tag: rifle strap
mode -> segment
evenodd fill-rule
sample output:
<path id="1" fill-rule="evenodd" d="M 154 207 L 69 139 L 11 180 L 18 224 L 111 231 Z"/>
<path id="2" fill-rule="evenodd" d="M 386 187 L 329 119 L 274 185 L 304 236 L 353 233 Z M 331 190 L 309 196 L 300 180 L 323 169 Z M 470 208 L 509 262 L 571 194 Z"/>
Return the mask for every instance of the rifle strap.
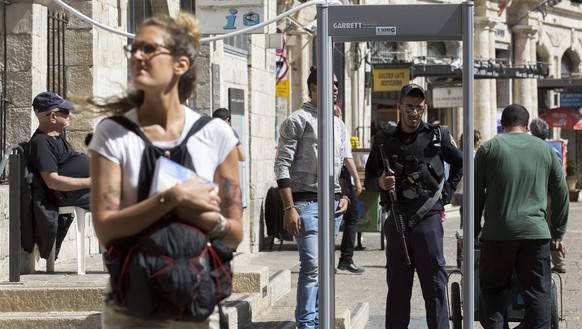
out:
<path id="1" fill-rule="evenodd" d="M 440 197 L 444 186 L 445 179 L 443 176 L 443 178 L 439 184 L 439 187 L 435 194 L 423 204 L 411 218 L 410 220 L 414 225 L 415 226 L 419 223 L 427 212 L 433 207 L 436 202 Z"/>

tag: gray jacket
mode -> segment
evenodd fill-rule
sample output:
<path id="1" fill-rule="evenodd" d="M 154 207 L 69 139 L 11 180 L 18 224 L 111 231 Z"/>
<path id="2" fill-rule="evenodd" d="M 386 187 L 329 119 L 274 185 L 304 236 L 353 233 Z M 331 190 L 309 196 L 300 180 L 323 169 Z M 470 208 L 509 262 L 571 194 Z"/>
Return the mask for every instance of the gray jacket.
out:
<path id="1" fill-rule="evenodd" d="M 317 108 L 307 101 L 300 109 L 294 112 L 281 124 L 278 145 L 278 154 L 275 160 L 274 171 L 279 188 L 291 187 L 292 192 L 309 192 L 318 193 L 317 178 L 318 145 Z M 347 136 L 345 124 L 338 118 L 334 116 L 334 193 L 340 193 L 339 177 L 344 158 L 351 150 L 346 150 Z"/>

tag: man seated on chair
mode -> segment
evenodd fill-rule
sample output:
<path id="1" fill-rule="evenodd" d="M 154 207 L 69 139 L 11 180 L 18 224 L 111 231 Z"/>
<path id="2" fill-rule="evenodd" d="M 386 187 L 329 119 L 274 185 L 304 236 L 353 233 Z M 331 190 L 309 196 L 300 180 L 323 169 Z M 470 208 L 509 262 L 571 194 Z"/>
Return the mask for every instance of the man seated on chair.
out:
<path id="1" fill-rule="evenodd" d="M 39 126 L 28 143 L 25 151 L 30 170 L 40 179 L 32 180 L 33 203 L 38 203 L 40 197 L 43 203 L 54 203 L 55 207 L 49 207 L 58 212 L 58 207 L 69 206 L 77 206 L 88 210 L 90 206 L 90 190 L 91 180 L 89 176 L 89 157 L 85 154 L 75 151 L 65 138 L 64 132 L 70 123 L 71 111 L 75 104 L 65 100 L 54 92 L 43 92 L 36 96 L 32 105 L 39 122 Z M 57 254 L 61 243 L 65 236 L 72 219 L 59 216 L 56 234 L 56 242 Z M 54 223 L 35 230 L 35 236 L 47 230 L 54 232 Z M 44 217 L 57 217 L 48 215 L 43 206 L 40 211 Z M 38 227 L 39 206 L 34 211 Z M 43 256 L 42 248 L 39 244 Z M 51 242 L 55 240 L 51 238 Z"/>

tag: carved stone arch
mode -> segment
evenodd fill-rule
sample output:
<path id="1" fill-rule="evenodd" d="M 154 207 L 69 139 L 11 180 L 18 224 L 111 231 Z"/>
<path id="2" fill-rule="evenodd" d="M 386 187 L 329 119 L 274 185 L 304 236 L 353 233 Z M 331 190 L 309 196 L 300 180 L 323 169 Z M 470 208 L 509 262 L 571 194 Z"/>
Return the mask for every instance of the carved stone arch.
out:
<path id="1" fill-rule="evenodd" d="M 581 52 L 580 48 L 575 49 L 569 48 L 565 53 L 566 55 L 567 53 L 572 63 L 572 72 L 581 72 L 582 59 Z"/>
<path id="2" fill-rule="evenodd" d="M 457 41 L 439 41 L 437 42 L 427 42 L 427 56 L 439 57 L 441 58 L 448 57 L 446 58 L 454 57 L 456 58 L 461 57 L 460 54 L 462 50 L 462 46 L 461 42 Z"/>
<path id="3" fill-rule="evenodd" d="M 452 56 L 458 58 L 462 57 L 462 42 L 458 41 L 446 41 L 444 42 L 446 49 L 446 55 L 448 56 Z"/>
<path id="4" fill-rule="evenodd" d="M 552 55 L 549 48 L 548 48 L 546 44 L 542 43 L 537 45 L 536 50 L 536 61 L 540 61 L 548 63 L 551 63 L 551 59 Z"/>
<path id="5" fill-rule="evenodd" d="M 560 75 L 580 72 L 580 66 L 581 58 L 578 52 L 572 50 L 569 48 L 565 51 L 564 51 L 560 58 Z"/>
<path id="6" fill-rule="evenodd" d="M 427 42 L 427 56 L 432 57 L 442 57 L 447 55 L 447 49 L 445 43 L 440 41 L 436 41 L 434 42 Z"/>

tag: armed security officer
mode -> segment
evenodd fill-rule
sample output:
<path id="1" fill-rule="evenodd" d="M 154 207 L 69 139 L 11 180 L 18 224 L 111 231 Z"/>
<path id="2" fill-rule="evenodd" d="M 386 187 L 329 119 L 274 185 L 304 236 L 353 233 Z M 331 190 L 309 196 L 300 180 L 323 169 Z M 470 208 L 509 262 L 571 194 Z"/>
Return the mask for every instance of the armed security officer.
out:
<path id="1" fill-rule="evenodd" d="M 381 192 L 381 204 L 387 209 L 392 209 L 387 192 L 395 187 L 398 206 L 403 217 L 404 240 L 401 235 L 391 212 L 385 222 L 384 229 L 388 244 L 386 248 L 388 292 L 386 306 L 386 329 L 407 329 L 410 321 L 410 304 L 415 268 L 417 272 L 425 301 L 427 324 L 429 329 L 438 329 L 449 328 L 449 322 L 446 296 L 447 278 L 443 248 L 443 236 L 442 215 L 444 211 L 444 205 L 449 203 L 451 195 L 462 176 L 462 153 L 452 144 L 448 130 L 422 121 L 422 115 L 427 109 L 425 89 L 416 84 L 408 84 L 401 89 L 398 107 L 401 119 L 397 126 L 380 131 L 376 136 L 365 168 L 365 188 L 369 191 Z M 389 160 L 391 170 L 386 175 L 380 148 Z M 443 160 L 450 164 L 450 171 L 447 182 L 445 176 Z M 406 245 L 411 265 L 407 264 L 406 251 L 403 246 Z"/>

